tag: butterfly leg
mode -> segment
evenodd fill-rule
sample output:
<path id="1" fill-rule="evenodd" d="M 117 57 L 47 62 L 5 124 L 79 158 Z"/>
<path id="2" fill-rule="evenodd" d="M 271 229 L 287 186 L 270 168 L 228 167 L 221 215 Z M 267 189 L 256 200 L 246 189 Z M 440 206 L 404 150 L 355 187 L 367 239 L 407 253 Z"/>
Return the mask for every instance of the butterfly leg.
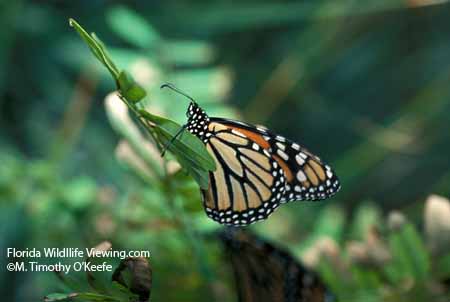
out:
<path id="1" fill-rule="evenodd" d="M 161 154 L 162 157 L 164 157 L 166 151 L 173 143 L 177 138 L 179 136 L 180 136 L 187 127 L 188 125 L 186 124 L 182 126 L 172 138 L 163 148 Z"/>

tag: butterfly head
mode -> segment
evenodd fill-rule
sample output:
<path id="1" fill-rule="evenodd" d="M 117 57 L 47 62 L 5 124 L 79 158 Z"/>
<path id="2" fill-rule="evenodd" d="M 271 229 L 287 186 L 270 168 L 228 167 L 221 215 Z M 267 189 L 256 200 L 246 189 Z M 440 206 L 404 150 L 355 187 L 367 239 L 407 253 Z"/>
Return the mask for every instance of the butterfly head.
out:
<path id="1" fill-rule="evenodd" d="M 188 120 L 201 120 L 202 118 L 207 119 L 208 117 L 204 110 L 195 102 L 191 102 L 186 112 L 186 117 L 187 115 Z"/>
<path id="2" fill-rule="evenodd" d="M 170 83 L 166 83 L 161 86 L 161 88 L 168 88 L 186 97 L 190 100 L 190 104 L 187 110 L 186 115 L 188 119 L 187 123 L 184 127 L 190 132 L 200 138 L 203 142 L 207 143 L 207 133 L 209 121 L 209 117 L 202 108 L 200 108 L 193 98 L 188 95 L 180 90 Z"/>

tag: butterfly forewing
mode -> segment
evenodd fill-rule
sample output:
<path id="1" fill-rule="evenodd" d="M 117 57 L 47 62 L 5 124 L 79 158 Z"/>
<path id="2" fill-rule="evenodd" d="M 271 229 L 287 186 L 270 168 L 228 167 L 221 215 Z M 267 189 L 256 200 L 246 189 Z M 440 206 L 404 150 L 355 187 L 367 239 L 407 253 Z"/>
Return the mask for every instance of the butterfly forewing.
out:
<path id="1" fill-rule="evenodd" d="M 272 134 L 268 136 L 273 155 L 284 168 L 287 180 L 285 196 L 283 202 L 299 200 L 320 200 L 325 199 L 335 194 L 340 188 L 339 181 L 335 174 L 329 166 L 321 161 L 321 159 L 296 143 L 289 140 L 281 136 Z"/>

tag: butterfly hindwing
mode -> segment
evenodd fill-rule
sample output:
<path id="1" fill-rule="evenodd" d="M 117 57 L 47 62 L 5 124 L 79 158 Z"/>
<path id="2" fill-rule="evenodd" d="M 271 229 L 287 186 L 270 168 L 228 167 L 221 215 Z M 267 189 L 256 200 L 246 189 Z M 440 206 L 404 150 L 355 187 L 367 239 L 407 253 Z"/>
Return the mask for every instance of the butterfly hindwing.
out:
<path id="1" fill-rule="evenodd" d="M 263 127 L 259 126 L 254 126 L 246 123 L 225 119 L 220 119 L 220 123 L 230 126 L 247 134 L 251 133 L 251 136 L 260 138 L 265 141 L 259 144 L 265 148 L 283 169 L 287 181 L 285 193 L 281 202 L 286 202 L 298 200 L 319 200 L 327 198 L 335 194 L 340 188 L 339 181 L 335 174 L 329 166 L 322 162 L 320 158 L 310 152 L 305 148 L 294 142 L 282 136 L 278 135 Z"/>
<path id="2" fill-rule="evenodd" d="M 210 173 L 210 185 L 208 190 L 202 191 L 204 205 L 208 216 L 220 223 L 234 225 L 246 225 L 266 218 L 280 205 L 286 186 L 286 179 L 282 169 L 277 161 L 273 159 L 268 151 L 250 139 L 242 132 L 212 120 L 208 126 L 208 137 L 206 148 L 216 162 L 216 171 Z"/>

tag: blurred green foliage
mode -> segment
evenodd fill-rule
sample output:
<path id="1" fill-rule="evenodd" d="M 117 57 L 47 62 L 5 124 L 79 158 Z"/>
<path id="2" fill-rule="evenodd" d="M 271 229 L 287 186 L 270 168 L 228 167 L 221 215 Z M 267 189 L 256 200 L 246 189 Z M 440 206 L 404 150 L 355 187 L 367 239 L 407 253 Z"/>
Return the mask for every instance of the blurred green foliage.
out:
<path id="1" fill-rule="evenodd" d="M 104 96 L 114 89 L 109 75 L 88 51 L 84 43 L 67 25 L 68 18 L 73 17 L 101 36 L 117 66 L 127 71 L 148 93 L 142 104 L 147 111 L 183 124 L 188 103 L 179 96 L 158 88 L 163 82 L 170 82 L 188 92 L 211 116 L 238 117 L 251 123 L 262 123 L 318 153 L 334 167 L 344 187 L 334 199 L 318 203 L 293 203 L 284 206 L 266 221 L 251 226 L 253 230 L 285 247 L 316 268 L 341 300 L 431 301 L 448 298 L 448 281 L 450 276 L 448 217 L 428 211 L 440 224 L 431 225 L 423 219 L 424 200 L 430 193 L 450 196 L 450 177 L 448 159 L 450 151 L 450 85 L 449 4 L 444 1 L 251 1 L 246 3 L 222 1 L 205 2 L 177 1 L 135 2 L 119 5 L 106 1 L 74 2 L 22 1 L 0 3 L 0 216 L 1 267 L 9 261 L 4 255 L 7 247 L 90 247 L 108 239 L 117 250 L 150 250 L 153 272 L 152 301 L 234 301 L 235 297 L 228 266 L 216 241 L 205 235 L 222 226 L 207 219 L 202 208 L 197 184 L 181 169 L 171 154 L 162 160 L 157 147 L 137 121 L 114 95 Z M 34 301 L 54 292 L 71 292 L 51 273 L 9 273 L 2 269 L 0 274 L 1 296 L 6 301 Z M 385 217 L 394 208 L 403 212 Z"/>

